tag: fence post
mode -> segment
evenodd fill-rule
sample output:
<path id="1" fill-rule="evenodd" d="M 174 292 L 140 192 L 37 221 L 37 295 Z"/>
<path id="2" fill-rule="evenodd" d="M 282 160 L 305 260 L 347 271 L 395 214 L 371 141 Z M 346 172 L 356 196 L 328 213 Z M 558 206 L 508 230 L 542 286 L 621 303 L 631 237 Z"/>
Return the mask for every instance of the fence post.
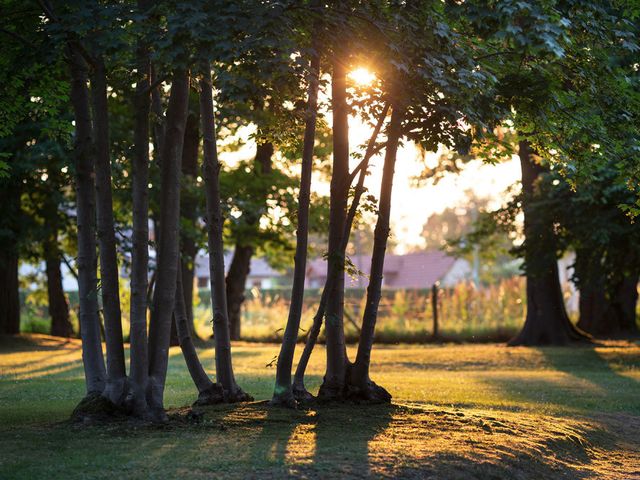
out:
<path id="1" fill-rule="evenodd" d="M 437 339 L 439 336 L 438 309 L 438 292 L 439 282 L 436 282 L 432 285 L 431 294 L 433 317 L 433 327 L 432 338 Z"/>

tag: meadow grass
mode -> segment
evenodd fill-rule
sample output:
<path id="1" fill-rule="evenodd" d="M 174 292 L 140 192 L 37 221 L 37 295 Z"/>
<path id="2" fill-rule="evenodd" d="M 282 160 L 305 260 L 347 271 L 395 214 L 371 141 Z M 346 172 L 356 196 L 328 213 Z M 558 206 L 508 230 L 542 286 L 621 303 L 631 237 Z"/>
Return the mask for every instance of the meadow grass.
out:
<path id="1" fill-rule="evenodd" d="M 178 349 L 172 347 L 165 405 L 174 410 L 175 421 L 160 427 L 138 425 L 80 426 L 66 422 L 84 390 L 80 343 L 32 335 L 2 339 L 0 352 L 0 478 L 173 478 L 177 477 L 262 478 L 342 476 L 356 478 L 395 476 L 411 478 L 547 478 L 554 475 L 570 478 L 640 478 L 640 346 L 634 342 L 610 341 L 591 346 L 559 348 L 509 348 L 499 344 L 447 345 L 381 345 L 374 348 L 372 377 L 390 390 L 394 398 L 393 406 L 319 406 L 309 410 L 292 411 L 269 408 L 263 403 L 205 408 L 203 421 L 195 426 L 184 421 L 185 406 L 194 401 L 196 393 Z M 236 343 L 233 350 L 235 368 L 240 385 L 259 400 L 267 400 L 272 392 L 275 371 L 267 366 L 277 354 L 278 346 Z M 315 390 L 320 384 L 325 356 L 321 345 L 310 363 L 308 388 Z M 201 349 L 201 358 L 211 374 L 214 362 L 212 348 Z"/>

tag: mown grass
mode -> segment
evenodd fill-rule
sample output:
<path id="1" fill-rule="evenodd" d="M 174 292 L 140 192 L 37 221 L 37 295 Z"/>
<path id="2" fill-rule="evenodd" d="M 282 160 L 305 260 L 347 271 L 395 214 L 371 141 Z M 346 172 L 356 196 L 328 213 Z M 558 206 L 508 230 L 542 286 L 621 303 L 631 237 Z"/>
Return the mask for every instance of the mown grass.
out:
<path id="1" fill-rule="evenodd" d="M 590 347 L 558 348 L 508 348 L 502 345 L 380 346 L 374 350 L 373 378 L 392 392 L 395 404 L 389 407 L 324 406 L 305 411 L 285 411 L 258 404 L 204 408 L 204 421 L 195 425 L 184 421 L 184 411 L 176 410 L 175 420 L 163 428 L 138 425 L 75 426 L 65 422 L 84 389 L 79 341 L 66 342 L 43 336 L 3 339 L 0 348 L 0 478 L 164 478 L 189 477 L 252 478 L 298 476 L 310 478 L 396 476 L 414 478 L 546 478 L 561 476 L 572 478 L 640 478 L 640 345 L 629 342 L 606 342 Z M 266 367 L 277 353 L 277 345 L 235 344 L 234 353 L 235 370 L 242 387 L 260 400 L 269 399 L 273 386 L 274 369 Z M 178 350 L 172 349 L 166 395 L 166 407 L 175 408 L 190 404 L 196 394 Z M 318 388 L 323 370 L 323 353 L 320 348 L 310 364 L 309 388 Z M 201 351 L 203 361 L 210 371 L 213 366 L 213 351 L 209 348 Z"/>

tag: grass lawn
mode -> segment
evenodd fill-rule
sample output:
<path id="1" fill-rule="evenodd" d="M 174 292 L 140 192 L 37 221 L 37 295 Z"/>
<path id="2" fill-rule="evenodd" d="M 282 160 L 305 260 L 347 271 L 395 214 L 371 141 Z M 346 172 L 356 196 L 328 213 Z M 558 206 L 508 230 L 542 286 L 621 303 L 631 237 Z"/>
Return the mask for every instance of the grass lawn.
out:
<path id="1" fill-rule="evenodd" d="M 324 406 L 304 411 L 290 411 L 270 408 L 263 403 L 205 408 L 202 422 L 195 425 L 184 420 L 186 408 L 197 396 L 178 349 L 172 349 L 166 395 L 166 407 L 175 409 L 174 420 L 165 426 L 80 426 L 65 421 L 84 392 L 80 343 L 38 335 L 0 340 L 0 479 L 27 478 L 281 478 L 294 475 L 306 478 L 367 478 L 372 477 L 431 478 L 601 478 L 640 479 L 640 343 L 603 342 L 594 347 L 556 348 L 508 348 L 502 345 L 382 346 L 374 348 L 373 380 L 389 389 L 395 399 L 392 406 Z M 277 345 L 235 344 L 234 365 L 240 385 L 259 400 L 269 399 L 273 387 L 274 369 L 266 367 L 278 352 Z M 309 366 L 309 387 L 316 390 L 321 380 L 325 355 L 320 348 Z M 212 349 L 201 350 L 202 359 L 210 371 L 213 366 Z"/>

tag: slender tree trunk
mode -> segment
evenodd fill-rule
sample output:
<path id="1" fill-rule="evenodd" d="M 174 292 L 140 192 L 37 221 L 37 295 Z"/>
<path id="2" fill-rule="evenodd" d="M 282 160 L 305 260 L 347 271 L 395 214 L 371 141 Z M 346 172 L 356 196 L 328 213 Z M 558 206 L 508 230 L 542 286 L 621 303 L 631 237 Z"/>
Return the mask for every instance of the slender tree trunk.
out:
<path id="1" fill-rule="evenodd" d="M 523 140 L 518 144 L 522 170 L 525 247 L 527 310 L 524 327 L 518 335 L 508 343 L 512 345 L 565 345 L 572 341 L 586 339 L 585 335 L 572 325 L 567 314 L 560 284 L 553 228 L 532 213 L 530 204 L 536 200 L 536 182 L 544 172 L 544 168 L 535 159 L 535 154 L 528 142 Z"/>
<path id="2" fill-rule="evenodd" d="M 70 97 L 74 112 L 75 130 L 74 156 L 76 171 L 76 215 L 78 235 L 78 254 L 77 261 L 79 296 L 79 315 L 82 344 L 82 353 L 87 391 L 87 396 L 102 393 L 105 385 L 106 373 L 101 344 L 97 294 L 97 270 L 95 224 L 95 206 L 94 159 L 89 94 L 87 87 L 87 71 L 85 62 L 72 44 L 70 48 L 70 60 L 72 81 Z"/>
<path id="3" fill-rule="evenodd" d="M 296 368 L 293 389 L 296 399 L 302 401 L 310 400 L 314 397 L 307 391 L 304 385 L 304 375 L 312 352 L 320 332 L 328 298 L 334 283 L 337 279 L 338 271 L 334 269 L 331 276 L 327 277 L 322 293 L 321 298 L 308 335 L 303 352 Z M 350 235 L 361 197 L 365 190 L 364 183 L 369 162 L 375 151 L 375 143 L 389 110 L 388 102 L 383 108 L 368 144 L 362 163 L 358 172 L 354 171 L 351 175 L 358 174 L 358 181 L 354 193 L 354 197 L 350 206 L 346 219 L 340 247 L 340 253 L 344 258 Z"/>
<path id="4" fill-rule="evenodd" d="M 327 369 L 318 396 L 324 399 L 338 399 L 343 397 L 348 360 L 344 334 L 344 279 L 345 257 L 340 248 L 343 236 L 350 183 L 349 178 L 349 167 L 348 112 L 346 86 L 346 68 L 341 58 L 335 58 L 333 64 L 332 89 L 333 132 L 333 159 L 330 192 L 330 206 L 327 277 L 335 280 L 327 298 L 325 331 L 326 337 Z"/>
<path id="5" fill-rule="evenodd" d="M 50 239 L 46 244 L 46 257 L 45 261 L 47 281 L 48 305 L 49 314 L 51 318 L 51 335 L 62 337 L 70 337 L 74 334 L 69 318 L 69 305 L 63 289 L 63 285 L 61 269 L 61 255 L 58 244 L 57 237 L 57 231 L 53 231 Z"/>
<path id="6" fill-rule="evenodd" d="M 216 360 L 216 376 L 224 391 L 224 400 L 230 402 L 247 401 L 252 399 L 237 384 L 233 373 L 226 293 L 225 286 L 223 231 L 223 220 L 220 203 L 220 197 L 219 176 L 220 166 L 218 162 L 215 129 L 215 119 L 213 109 L 212 84 L 210 67 L 207 63 L 202 70 L 200 101 L 200 108 L 202 124 L 204 156 L 204 175 L 206 194 L 207 229 L 208 238 L 212 302 Z"/>
<path id="7" fill-rule="evenodd" d="M 184 186 L 181 205 L 181 215 L 184 224 L 188 225 L 188 231 L 181 230 L 181 281 L 183 289 L 188 328 L 191 336 L 195 335 L 193 320 L 194 270 L 198 247 L 195 240 L 195 233 L 198 228 L 197 224 L 200 210 L 199 196 L 196 190 L 196 178 L 199 172 L 198 157 L 200 139 L 199 134 L 199 109 L 198 102 L 190 102 L 190 112 L 187 119 L 182 160 L 182 176 Z"/>
<path id="8" fill-rule="evenodd" d="M 198 398 L 195 404 L 202 405 L 216 404 L 224 401 L 224 393 L 221 386 L 213 383 L 205 371 L 199 358 L 190 333 L 189 328 L 183 289 L 181 275 L 177 275 L 175 309 L 174 314 L 180 345 L 187 367 L 199 394 Z"/>
<path id="9" fill-rule="evenodd" d="M 20 331 L 20 312 L 18 266 L 19 264 L 17 252 L 12 249 L 5 249 L 0 254 L 0 334 L 18 334 Z"/>
<path id="10" fill-rule="evenodd" d="M 231 263 L 226 278 L 226 292 L 228 303 L 228 312 L 230 327 L 230 335 L 232 340 L 239 340 L 241 337 L 241 308 L 245 299 L 244 292 L 247 278 L 250 272 L 251 259 L 254 251 L 253 246 L 249 245 L 242 245 L 239 240 L 236 244 Z"/>
<path id="11" fill-rule="evenodd" d="M 296 248 L 294 259 L 295 264 L 294 269 L 290 308 L 277 364 L 275 388 L 271 402 L 276 405 L 295 406 L 295 401 L 292 390 L 291 373 L 296 343 L 297 341 L 303 304 L 307 254 L 310 193 L 317 115 L 320 66 L 319 46 L 316 34 L 312 42 L 312 55 L 310 66 L 308 98 L 303 145 L 302 165 L 297 215 Z"/>
<path id="12" fill-rule="evenodd" d="M 381 296 L 384 262 L 388 238 L 390 233 L 390 215 L 393 180 L 398 147 L 401 132 L 402 112 L 394 108 L 390 121 L 379 201 L 378 216 L 374 232 L 374 244 L 371 262 L 370 276 L 359 344 L 355 363 L 352 369 L 349 382 L 351 387 L 348 396 L 363 400 L 390 403 L 391 397 L 388 392 L 371 381 L 369 377 L 370 361 L 379 304 Z"/>
<path id="13" fill-rule="evenodd" d="M 150 84 L 150 65 L 149 50 L 145 40 L 140 38 L 137 47 L 138 80 L 134 100 L 134 154 L 132 162 L 132 186 L 133 222 L 132 245 L 130 319 L 130 376 L 129 380 L 132 404 L 131 409 L 136 415 L 144 415 L 148 407 L 146 396 L 149 370 L 147 330 L 147 301 L 149 254 L 149 199 L 148 190 L 149 176 L 150 94 L 148 89 Z M 141 14 L 145 14 L 150 6 L 150 0 L 138 0 L 138 8 Z"/>
<path id="14" fill-rule="evenodd" d="M 228 313 L 230 325 L 231 340 L 241 340 L 241 308 L 245 299 L 244 292 L 247 278 L 250 272 L 251 260 L 255 250 L 255 238 L 258 234 L 260 218 L 266 209 L 266 201 L 269 193 L 267 188 L 262 194 L 265 203 L 263 207 L 254 212 L 249 211 L 243 212 L 243 217 L 249 232 L 236 240 L 233 256 L 226 279 L 226 289 L 228 305 Z M 257 143 L 254 165 L 254 172 L 256 176 L 270 175 L 272 171 L 271 161 L 274 151 L 273 144 L 269 142 Z"/>
<path id="15" fill-rule="evenodd" d="M 166 120 L 166 130 L 161 152 L 161 178 L 160 233 L 161 241 L 158 254 L 157 273 L 153 297 L 149 335 L 149 385 L 147 399 L 153 415 L 163 418 L 165 414 L 163 408 L 163 396 L 167 370 L 172 317 L 174 308 L 179 256 L 180 179 L 180 167 L 185 126 L 187 114 L 189 89 L 189 74 L 183 70 L 175 70 L 173 78 Z"/>
<path id="16" fill-rule="evenodd" d="M 114 223 L 112 194 L 107 93 L 107 83 L 105 67 L 102 58 L 97 58 L 91 77 L 91 89 L 93 104 L 93 125 L 96 159 L 95 170 L 97 209 L 97 229 L 100 257 L 101 289 L 104 319 L 107 360 L 107 382 L 103 395 L 114 404 L 119 405 L 124 401 L 127 389 L 119 292 L 118 264 Z"/>

